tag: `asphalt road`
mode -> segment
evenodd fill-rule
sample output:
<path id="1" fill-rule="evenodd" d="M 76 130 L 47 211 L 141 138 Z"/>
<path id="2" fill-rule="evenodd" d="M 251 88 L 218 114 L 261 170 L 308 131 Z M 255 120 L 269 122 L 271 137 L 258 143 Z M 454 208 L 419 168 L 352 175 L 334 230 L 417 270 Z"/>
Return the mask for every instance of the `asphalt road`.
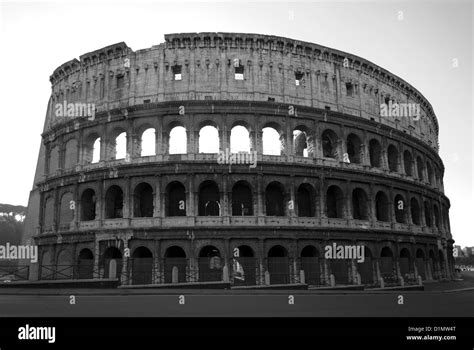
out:
<path id="1" fill-rule="evenodd" d="M 71 304 L 71 298 L 67 295 L 0 295 L 0 317 L 179 317 L 183 316 L 200 317 L 212 316 L 227 317 L 362 317 L 370 316 L 385 317 L 474 317 L 474 290 L 454 292 L 404 292 L 382 293 L 314 294 L 307 293 L 253 294 L 240 295 L 220 294 L 201 294 L 188 291 L 184 293 L 184 304 L 180 304 L 180 295 L 174 294 L 148 295 L 75 295 L 75 304 Z M 294 295 L 294 304 L 290 304 L 290 295 Z M 403 296 L 403 304 L 398 304 L 401 300 L 399 296 Z"/>

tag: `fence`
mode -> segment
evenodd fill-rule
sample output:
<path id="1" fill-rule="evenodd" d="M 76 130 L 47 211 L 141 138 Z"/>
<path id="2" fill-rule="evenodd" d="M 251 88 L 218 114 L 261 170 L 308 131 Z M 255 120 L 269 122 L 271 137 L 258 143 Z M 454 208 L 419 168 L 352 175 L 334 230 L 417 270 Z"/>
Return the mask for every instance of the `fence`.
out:
<path id="1" fill-rule="evenodd" d="M 1 265 L 0 266 L 0 281 L 9 281 L 28 280 L 29 274 L 29 266 L 19 266 L 8 264 L 3 264 Z"/>

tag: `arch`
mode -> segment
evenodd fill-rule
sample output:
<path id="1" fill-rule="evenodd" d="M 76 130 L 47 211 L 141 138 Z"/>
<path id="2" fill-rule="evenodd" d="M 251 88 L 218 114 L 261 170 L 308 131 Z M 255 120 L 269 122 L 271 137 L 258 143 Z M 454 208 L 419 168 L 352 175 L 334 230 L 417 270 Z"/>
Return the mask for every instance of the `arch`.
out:
<path id="1" fill-rule="evenodd" d="M 288 253 L 287 249 L 280 245 L 274 245 L 268 252 L 268 256 L 267 260 L 268 264 L 268 271 L 270 275 L 270 284 L 287 284 L 290 282 L 289 277 L 289 262 Z"/>
<path id="2" fill-rule="evenodd" d="M 405 150 L 403 154 L 404 164 L 405 174 L 409 176 L 412 176 L 413 174 L 413 159 L 411 153 L 407 150 Z"/>
<path id="3" fill-rule="evenodd" d="M 73 262 L 73 260 L 71 254 L 68 249 L 64 249 L 59 252 L 57 258 L 55 272 L 55 279 L 61 280 L 66 279 L 72 279 L 74 271 Z"/>
<path id="4" fill-rule="evenodd" d="M 401 276 L 406 280 L 407 279 L 414 273 L 413 269 L 413 265 L 411 260 L 411 256 L 409 251 L 407 248 L 403 248 L 400 252 L 400 257 L 399 261 L 400 271 Z"/>
<path id="5" fill-rule="evenodd" d="M 425 222 L 426 226 L 431 228 L 432 226 L 432 218 L 431 207 L 428 201 L 424 201 L 424 206 Z"/>
<path id="6" fill-rule="evenodd" d="M 54 175 L 55 173 L 59 168 L 59 147 L 57 146 L 53 146 L 50 151 L 49 156 L 49 173 L 50 175 Z"/>
<path id="7" fill-rule="evenodd" d="M 276 155 L 278 156 L 282 154 L 282 142 L 285 142 L 280 136 L 279 132 L 273 126 L 267 126 L 262 129 L 262 139 L 263 155 Z"/>
<path id="8" fill-rule="evenodd" d="M 100 137 L 99 137 L 93 141 L 90 151 L 90 163 L 96 163 L 100 161 L 101 159 L 101 144 L 102 142 Z"/>
<path id="9" fill-rule="evenodd" d="M 47 228 L 51 229 L 54 224 L 54 211 L 55 213 L 54 206 L 54 201 L 53 197 L 48 197 L 45 201 L 43 215 L 43 228 Z"/>
<path id="10" fill-rule="evenodd" d="M 199 134 L 199 153 L 218 153 L 220 148 L 219 134 L 218 130 L 215 126 L 209 125 L 205 125 L 200 129 Z"/>
<path id="11" fill-rule="evenodd" d="M 81 221 L 88 221 L 95 220 L 96 216 L 96 197 L 95 192 L 94 190 L 89 188 L 89 189 L 84 190 L 81 197 Z"/>
<path id="12" fill-rule="evenodd" d="M 199 187 L 198 196 L 198 210 L 199 216 L 221 216 L 220 194 L 218 186 L 215 182 L 211 180 L 207 180 L 202 183 Z"/>
<path id="13" fill-rule="evenodd" d="M 378 191 L 376 195 L 375 201 L 376 207 L 376 219 L 379 221 L 383 221 L 388 222 L 390 217 L 389 214 L 389 204 L 387 195 L 382 191 Z"/>
<path id="14" fill-rule="evenodd" d="M 178 269 L 178 283 L 186 282 L 186 273 L 187 263 L 186 254 L 183 248 L 175 245 L 176 246 L 171 246 L 166 249 L 164 257 L 164 271 L 165 283 L 173 283 L 173 277 L 172 275 L 174 266 Z"/>
<path id="15" fill-rule="evenodd" d="M 342 190 L 336 185 L 332 185 L 327 189 L 326 198 L 326 213 L 328 218 L 344 218 L 345 205 L 344 204 L 344 195 Z"/>
<path id="16" fill-rule="evenodd" d="M 397 223 L 406 223 L 406 205 L 405 200 L 402 195 L 398 194 L 397 194 L 394 199 L 394 204 L 395 218 Z"/>
<path id="17" fill-rule="evenodd" d="M 420 209 L 418 201 L 416 198 L 412 198 L 410 202 L 411 212 L 412 223 L 416 225 L 420 225 Z"/>
<path id="18" fill-rule="evenodd" d="M 126 159 L 127 155 L 127 133 L 124 131 L 120 133 L 120 134 L 116 136 L 111 146 L 110 152 L 111 156 L 110 158 L 113 159 L 117 160 L 122 159 Z"/>
<path id="19" fill-rule="evenodd" d="M 295 156 L 304 157 L 308 157 L 309 147 L 308 137 L 306 132 L 300 129 L 294 129 L 293 132 L 293 146 L 294 154 Z"/>
<path id="20" fill-rule="evenodd" d="M 154 197 L 153 190 L 152 186 L 144 182 L 139 184 L 135 188 L 133 197 L 134 209 L 134 217 L 153 217 L 154 205 Z"/>
<path id="21" fill-rule="evenodd" d="M 177 181 L 173 181 L 167 185 L 166 190 L 165 205 L 166 211 L 165 216 L 186 216 L 186 200 L 185 187 L 181 182 Z"/>
<path id="22" fill-rule="evenodd" d="M 105 199 L 105 218 L 108 219 L 123 218 L 123 192 L 120 187 L 116 185 L 112 185 L 107 189 Z"/>
<path id="23" fill-rule="evenodd" d="M 398 152 L 397 148 L 393 145 L 392 144 L 388 146 L 387 153 L 388 160 L 389 170 L 393 172 L 397 172 L 398 170 Z"/>
<path id="24" fill-rule="evenodd" d="M 296 193 L 297 199 L 297 209 L 299 217 L 315 217 L 314 188 L 310 184 L 304 183 L 299 186 Z"/>
<path id="25" fill-rule="evenodd" d="M 252 191 L 250 185 L 245 181 L 237 181 L 232 188 L 232 216 L 253 216 L 253 200 Z"/>
<path id="26" fill-rule="evenodd" d="M 234 125 L 231 130 L 230 141 L 230 149 L 231 153 L 247 152 L 248 154 L 251 150 L 251 143 L 250 134 L 246 126 L 240 125 Z"/>
<path id="27" fill-rule="evenodd" d="M 83 151 L 83 156 L 84 164 L 96 163 L 100 161 L 101 157 L 100 158 L 101 144 L 101 137 L 97 133 L 93 133 L 88 135 L 88 136 L 84 138 Z"/>
<path id="28" fill-rule="evenodd" d="M 78 159 L 77 154 L 78 156 L 78 143 L 76 139 L 71 139 L 66 142 L 65 147 L 65 154 L 64 165 L 65 169 L 69 169 L 73 168 L 77 165 Z"/>
<path id="29" fill-rule="evenodd" d="M 429 184 L 433 184 L 433 170 L 430 162 L 428 162 L 426 163 L 427 175 L 427 180 Z"/>
<path id="30" fill-rule="evenodd" d="M 132 256 L 132 279 L 132 284 L 137 285 L 150 284 L 152 283 L 153 265 L 153 254 L 147 247 L 141 246 L 134 249 Z"/>
<path id="31" fill-rule="evenodd" d="M 80 252 L 78 258 L 78 267 L 77 278 L 80 279 L 91 279 L 95 276 L 93 276 L 94 262 L 94 256 L 91 250 L 87 248 L 83 248 Z"/>
<path id="32" fill-rule="evenodd" d="M 70 224 L 73 220 L 74 219 L 75 207 L 75 203 L 73 199 L 73 193 L 71 192 L 66 192 L 62 194 L 60 201 L 59 220 L 59 224 L 62 225 Z"/>
<path id="33" fill-rule="evenodd" d="M 284 204 L 285 197 L 284 186 L 279 182 L 274 181 L 267 185 L 265 192 L 265 200 L 266 216 L 285 216 L 285 202 Z"/>
<path id="34" fill-rule="evenodd" d="M 423 280 L 427 279 L 426 278 L 425 255 L 423 250 L 419 248 L 416 252 L 416 266 L 419 277 L 420 275 L 422 279 Z"/>
<path id="35" fill-rule="evenodd" d="M 434 222 L 435 226 L 437 229 L 441 229 L 440 224 L 440 214 L 438 206 L 435 203 L 433 206 L 433 210 Z"/>
<path id="36" fill-rule="evenodd" d="M 120 278 L 122 271 L 122 254 L 119 249 L 113 246 L 111 246 L 104 250 L 102 261 L 102 266 L 104 273 L 104 278 Z M 112 272 L 111 268 L 113 265 L 114 260 L 116 264 L 116 270 Z"/>
<path id="37" fill-rule="evenodd" d="M 360 220 L 369 220 L 368 203 L 368 198 L 366 193 L 363 189 L 359 188 L 355 188 L 352 193 L 352 211 L 353 219 Z"/>
<path id="38" fill-rule="evenodd" d="M 169 136 L 169 154 L 187 154 L 187 133 L 186 129 L 182 126 L 177 125 L 173 127 L 170 131 Z"/>
<path id="39" fill-rule="evenodd" d="M 324 130 L 321 137 L 323 150 L 323 157 L 337 159 L 339 158 L 338 145 L 339 138 L 336 133 L 332 130 L 331 129 L 328 129 Z"/>
<path id="40" fill-rule="evenodd" d="M 352 163 L 359 164 L 362 162 L 363 155 L 362 148 L 362 144 L 360 139 L 356 134 L 352 133 L 348 135 L 347 140 L 347 152 L 349 157 L 349 161 Z"/>
<path id="41" fill-rule="evenodd" d="M 360 263 L 357 264 L 357 269 L 361 277 L 361 283 L 365 285 L 370 285 L 374 283 L 374 269 L 373 256 L 371 251 L 366 245 L 364 248 L 364 261 Z"/>
<path id="42" fill-rule="evenodd" d="M 393 279 L 394 275 L 394 256 L 392 250 L 388 247 L 384 247 L 381 251 L 380 268 L 380 272 L 384 280 L 389 280 Z"/>
<path id="43" fill-rule="evenodd" d="M 222 281 L 222 269 L 224 265 L 224 262 L 221 256 L 219 249 L 211 245 L 207 245 L 200 250 L 199 257 L 199 282 L 218 281 Z"/>
<path id="44" fill-rule="evenodd" d="M 156 153 L 156 132 L 154 128 L 146 128 L 142 133 L 140 139 L 140 155 L 141 157 L 148 156 L 154 156 Z"/>
<path id="45" fill-rule="evenodd" d="M 45 251 L 42 255 L 41 260 L 41 264 L 40 268 L 39 277 L 40 280 L 51 279 L 53 278 L 53 272 L 51 264 L 52 264 L 51 259 L 51 255 L 49 251 Z"/>
<path id="46" fill-rule="evenodd" d="M 434 252 L 432 249 L 430 249 L 428 257 L 428 268 L 430 273 L 428 274 L 433 277 L 431 278 L 437 279 L 437 276 L 435 266 L 436 260 Z"/>
<path id="47" fill-rule="evenodd" d="M 416 160 L 417 167 L 417 171 L 418 179 L 422 181 L 424 180 L 424 167 L 422 159 L 418 156 Z"/>
<path id="48" fill-rule="evenodd" d="M 256 277 L 258 265 L 255 256 L 253 249 L 247 245 L 241 245 L 233 249 L 232 277 L 234 285 L 256 285 Z"/>
<path id="49" fill-rule="evenodd" d="M 319 253 L 317 248 L 312 245 L 307 245 L 302 249 L 301 254 L 301 268 L 304 272 L 305 278 L 305 282 L 309 285 L 320 285 L 320 274 Z"/>
<path id="50" fill-rule="evenodd" d="M 378 140 L 374 139 L 371 139 L 369 143 L 369 151 L 370 165 L 373 167 L 381 167 L 382 151 L 381 145 L 380 144 Z"/>

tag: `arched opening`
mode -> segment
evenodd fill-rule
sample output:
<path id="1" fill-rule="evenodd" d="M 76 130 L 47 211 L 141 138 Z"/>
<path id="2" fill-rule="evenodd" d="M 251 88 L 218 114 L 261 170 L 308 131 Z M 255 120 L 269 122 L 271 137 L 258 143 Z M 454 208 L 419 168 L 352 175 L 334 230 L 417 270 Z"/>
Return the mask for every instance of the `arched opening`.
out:
<path id="1" fill-rule="evenodd" d="M 266 187 L 265 194 L 266 212 L 266 216 L 285 216 L 284 192 L 284 188 L 282 184 L 278 182 L 272 182 Z"/>
<path id="2" fill-rule="evenodd" d="M 323 157 L 329 158 L 338 159 L 338 138 L 337 134 L 333 131 L 329 129 L 326 129 L 322 134 Z"/>
<path id="3" fill-rule="evenodd" d="M 422 277 L 422 281 L 426 279 L 425 260 L 425 255 L 422 249 L 418 249 L 416 253 L 416 264 L 418 275 Z"/>
<path id="4" fill-rule="evenodd" d="M 388 222 L 389 220 L 389 204 L 387 196 L 384 192 L 380 191 L 376 194 L 376 217 L 378 221 L 383 221 Z"/>
<path id="5" fill-rule="evenodd" d="M 360 263 L 357 263 L 357 269 L 361 277 L 361 283 L 365 285 L 370 285 L 374 283 L 374 277 L 373 258 L 371 250 L 367 247 L 365 245 L 364 250 L 364 261 Z"/>
<path id="6" fill-rule="evenodd" d="M 320 285 L 320 273 L 319 254 L 315 246 L 310 245 L 306 245 L 301 252 L 301 268 L 304 272 L 306 284 L 311 285 Z"/>
<path id="7" fill-rule="evenodd" d="M 78 263 L 77 278 L 80 279 L 92 279 L 94 278 L 93 274 L 94 264 L 94 257 L 92 251 L 89 249 L 85 248 L 80 251 L 78 258 Z"/>
<path id="8" fill-rule="evenodd" d="M 82 193 L 81 200 L 81 220 L 84 221 L 88 221 L 95 220 L 96 216 L 96 200 L 95 191 L 91 189 L 87 189 Z"/>
<path id="9" fill-rule="evenodd" d="M 153 156 L 156 154 L 155 139 L 156 141 L 155 130 L 154 128 L 148 128 L 142 133 L 140 143 L 140 155 L 141 157 L 148 156 Z"/>
<path id="10" fill-rule="evenodd" d="M 444 254 L 442 250 L 439 250 L 438 254 L 439 260 L 439 279 L 442 279 L 446 277 L 445 272 L 445 263 Z"/>
<path id="11" fill-rule="evenodd" d="M 394 202 L 394 206 L 396 222 L 399 223 L 406 223 L 406 204 L 404 198 L 400 195 L 399 194 L 395 196 Z"/>
<path id="12" fill-rule="evenodd" d="M 78 156 L 77 158 L 78 151 L 78 147 L 77 149 L 78 144 L 76 140 L 77 139 L 71 139 L 66 143 L 65 150 L 65 169 L 71 169 L 73 168 L 77 165 L 78 161 Z"/>
<path id="13" fill-rule="evenodd" d="M 362 159 L 362 151 L 361 142 L 360 138 L 356 135 L 352 133 L 348 135 L 347 140 L 347 152 L 349 157 L 349 161 L 352 163 L 360 164 Z"/>
<path id="14" fill-rule="evenodd" d="M 58 255 L 57 257 L 55 273 L 55 279 L 60 280 L 68 279 L 72 279 L 73 278 L 74 270 L 73 264 L 72 257 L 69 251 L 65 249 L 63 249 Z"/>
<path id="15" fill-rule="evenodd" d="M 417 162 L 417 172 L 419 180 L 422 181 L 424 180 L 424 169 L 423 162 L 421 158 L 422 157 L 417 157 L 416 164 Z"/>
<path id="16" fill-rule="evenodd" d="M 381 146 L 379 142 L 375 139 L 372 139 L 369 143 L 369 151 L 370 163 L 372 167 L 381 167 L 381 154 L 382 154 L 381 150 Z"/>
<path id="17" fill-rule="evenodd" d="M 104 278 L 112 278 L 112 279 L 116 278 L 120 279 L 122 271 L 122 254 L 118 248 L 110 246 L 106 249 L 103 255 L 102 267 L 104 272 Z"/>
<path id="18" fill-rule="evenodd" d="M 433 184 L 433 172 L 432 167 L 430 163 L 431 162 L 427 162 L 426 164 L 427 174 L 427 181 L 431 184 Z"/>
<path id="19" fill-rule="evenodd" d="M 170 130 L 169 139 L 169 154 L 186 154 L 187 152 L 187 135 L 186 130 L 184 127 L 180 126 L 175 126 Z"/>
<path id="20" fill-rule="evenodd" d="M 90 162 L 92 163 L 96 163 L 100 161 L 101 157 L 100 153 L 101 147 L 101 139 L 99 136 L 93 143 L 91 151 L 91 158 Z"/>
<path id="21" fill-rule="evenodd" d="M 353 219 L 358 220 L 369 220 L 368 207 L 368 199 L 366 193 L 363 189 L 359 188 L 357 188 L 353 190 L 352 195 L 352 209 Z"/>
<path id="22" fill-rule="evenodd" d="M 232 277 L 234 285 L 256 285 L 256 280 L 257 260 L 254 256 L 254 253 L 251 247 L 245 245 L 241 245 L 233 249 Z"/>
<path id="23" fill-rule="evenodd" d="M 389 170 L 393 172 L 397 172 L 398 170 L 398 152 L 397 148 L 393 145 L 389 145 L 387 151 L 388 160 Z"/>
<path id="24" fill-rule="evenodd" d="M 420 209 L 419 204 L 416 198 L 412 198 L 410 202 L 411 212 L 412 223 L 416 225 L 420 225 Z"/>
<path id="25" fill-rule="evenodd" d="M 59 220 L 60 226 L 67 226 L 73 221 L 75 212 L 75 204 L 73 200 L 73 194 L 70 192 L 66 192 L 61 196 L 60 203 L 60 207 Z M 60 227 L 63 228 L 67 228 L 65 227 Z M 74 203 L 74 205 L 71 204 Z"/>
<path id="26" fill-rule="evenodd" d="M 132 277 L 132 284 L 137 285 L 152 284 L 153 264 L 153 257 L 152 252 L 147 248 L 142 246 L 135 249 L 132 255 Z"/>
<path id="27" fill-rule="evenodd" d="M 59 168 L 59 147 L 55 146 L 50 150 L 49 159 L 49 173 L 50 175 L 54 175 L 55 173 Z"/>
<path id="28" fill-rule="evenodd" d="M 217 185 L 214 181 L 206 181 L 200 184 L 198 198 L 199 196 L 199 206 L 198 208 L 199 216 L 221 216 L 220 196 L 219 189 Z"/>
<path id="29" fill-rule="evenodd" d="M 251 149 L 251 145 L 250 134 L 247 128 L 241 125 L 236 125 L 231 129 L 230 144 L 231 149 L 231 153 L 235 153 L 244 152 L 249 153 Z"/>
<path id="30" fill-rule="evenodd" d="M 218 131 L 216 127 L 210 125 L 206 125 L 200 129 L 199 134 L 199 153 L 218 153 L 220 148 L 219 143 L 219 135 Z"/>
<path id="31" fill-rule="evenodd" d="M 117 159 L 115 160 L 122 159 L 126 159 L 127 151 L 127 136 L 126 132 L 122 132 L 116 137 L 113 146 L 112 144 L 113 150 L 111 155 L 111 159 Z"/>
<path id="32" fill-rule="evenodd" d="M 140 183 L 135 187 L 134 194 L 134 217 L 153 217 L 154 206 L 153 201 L 153 188 L 147 183 Z"/>
<path id="33" fill-rule="evenodd" d="M 43 230 L 51 230 L 54 223 L 54 200 L 52 197 L 48 197 L 45 201 L 44 203 L 43 218 Z"/>
<path id="34" fill-rule="evenodd" d="M 281 138 L 280 140 L 280 135 L 276 129 L 272 127 L 266 127 L 262 129 L 262 134 L 263 154 L 266 155 L 277 155 L 277 156 L 281 155 L 282 143 Z"/>
<path id="35" fill-rule="evenodd" d="M 308 184 L 301 184 L 297 190 L 297 209 L 299 217 L 315 217 L 314 202 L 314 190 L 312 186 Z"/>
<path id="36" fill-rule="evenodd" d="M 409 279 L 413 279 L 413 275 L 414 273 L 410 253 L 407 248 L 403 248 L 400 252 L 400 261 L 399 259 L 400 272 L 401 276 L 407 281 Z"/>
<path id="37" fill-rule="evenodd" d="M 186 203 L 185 188 L 183 184 L 177 181 L 169 183 L 166 189 L 166 206 L 165 204 L 166 210 L 166 216 L 186 216 Z"/>
<path id="38" fill-rule="evenodd" d="M 253 216 L 253 198 L 251 189 L 249 184 L 243 181 L 239 181 L 233 186 L 232 191 L 232 216 Z"/>
<path id="39" fill-rule="evenodd" d="M 123 192 L 120 187 L 116 185 L 112 185 L 112 186 L 108 188 L 105 198 L 105 213 L 106 219 L 123 218 Z"/>
<path id="40" fill-rule="evenodd" d="M 431 228 L 432 226 L 432 218 L 431 207 L 428 201 L 425 201 L 424 204 L 424 208 L 425 220 L 426 226 Z"/>
<path id="41" fill-rule="evenodd" d="M 435 226 L 438 229 L 440 229 L 440 218 L 439 209 L 437 205 L 435 204 L 433 207 L 434 220 Z"/>
<path id="42" fill-rule="evenodd" d="M 42 255 L 39 275 L 39 279 L 42 280 L 46 280 L 53 279 L 53 275 L 54 275 L 53 271 L 53 267 L 51 261 L 51 255 L 49 251 L 45 251 Z"/>
<path id="43" fill-rule="evenodd" d="M 326 209 L 328 218 L 344 218 L 344 196 L 342 190 L 337 186 L 333 185 L 328 188 L 326 198 Z"/>
<path id="44" fill-rule="evenodd" d="M 224 261 L 221 257 L 219 250 L 215 247 L 210 245 L 202 248 L 199 254 L 199 282 L 216 281 L 222 281 L 222 269 L 224 265 Z"/>
<path id="45" fill-rule="evenodd" d="M 268 253 L 268 269 L 270 276 L 270 284 L 286 284 L 290 283 L 289 274 L 290 274 L 289 267 L 289 262 L 288 253 L 287 249 L 279 245 L 276 245 L 271 248 Z"/>
<path id="46" fill-rule="evenodd" d="M 407 150 L 405 150 L 403 155 L 404 161 L 404 166 L 406 175 L 411 176 L 413 175 L 413 167 L 412 169 L 413 159 L 411 153 Z"/>
<path id="47" fill-rule="evenodd" d="M 381 252 L 380 268 L 380 272 L 383 279 L 387 282 L 393 281 L 395 277 L 394 263 L 393 258 L 393 254 L 392 250 L 388 247 L 384 247 Z"/>
<path id="48" fill-rule="evenodd" d="M 302 130 L 296 129 L 293 132 L 293 144 L 294 154 L 295 156 L 304 157 L 308 157 L 308 140 L 306 132 Z"/>
<path id="49" fill-rule="evenodd" d="M 186 254 L 182 248 L 178 246 L 172 246 L 166 249 L 164 263 L 165 283 L 173 283 L 173 268 L 176 267 L 178 272 L 177 277 L 177 282 L 180 283 L 186 282 L 186 269 L 187 265 Z"/>

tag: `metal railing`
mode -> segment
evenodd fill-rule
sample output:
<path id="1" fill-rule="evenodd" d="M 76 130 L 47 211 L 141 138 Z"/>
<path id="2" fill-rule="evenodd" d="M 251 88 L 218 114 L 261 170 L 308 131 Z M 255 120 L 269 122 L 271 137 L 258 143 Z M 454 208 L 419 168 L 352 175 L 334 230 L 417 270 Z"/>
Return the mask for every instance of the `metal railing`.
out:
<path id="1" fill-rule="evenodd" d="M 19 266 L 6 264 L 2 264 L 1 266 L 0 264 L 0 282 L 28 280 L 29 276 L 29 266 Z"/>

